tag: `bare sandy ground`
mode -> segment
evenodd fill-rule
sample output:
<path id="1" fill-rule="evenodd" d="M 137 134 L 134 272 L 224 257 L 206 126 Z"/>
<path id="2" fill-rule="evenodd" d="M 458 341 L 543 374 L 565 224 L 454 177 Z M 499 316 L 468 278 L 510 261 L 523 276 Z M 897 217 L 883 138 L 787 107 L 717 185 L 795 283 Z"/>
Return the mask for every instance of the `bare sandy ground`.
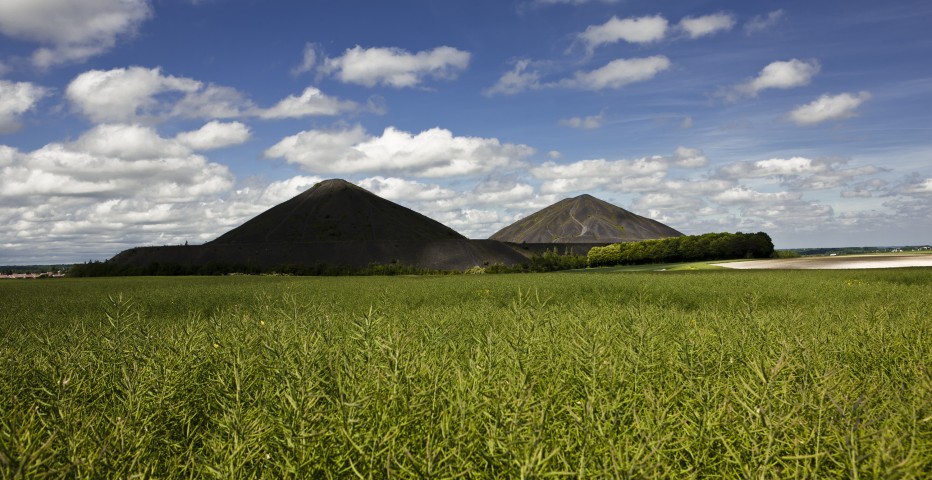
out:
<path id="1" fill-rule="evenodd" d="M 862 255 L 785 259 L 756 260 L 711 264 L 718 266 L 735 269 L 864 269 L 887 268 L 916 267 L 932 267 L 932 255 L 923 255 Z"/>

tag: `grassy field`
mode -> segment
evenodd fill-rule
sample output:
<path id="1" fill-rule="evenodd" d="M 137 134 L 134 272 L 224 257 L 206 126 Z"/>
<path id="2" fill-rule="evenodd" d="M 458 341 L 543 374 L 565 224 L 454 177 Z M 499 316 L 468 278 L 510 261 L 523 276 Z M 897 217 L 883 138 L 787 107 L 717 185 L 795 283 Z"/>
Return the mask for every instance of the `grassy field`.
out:
<path id="1" fill-rule="evenodd" d="M 709 271 L 340 278 L 236 277 L 80 279 L 0 282 L 0 478 L 530 478 L 535 477 L 924 478 L 932 468 L 932 269 L 899 269 L 864 271 Z"/>

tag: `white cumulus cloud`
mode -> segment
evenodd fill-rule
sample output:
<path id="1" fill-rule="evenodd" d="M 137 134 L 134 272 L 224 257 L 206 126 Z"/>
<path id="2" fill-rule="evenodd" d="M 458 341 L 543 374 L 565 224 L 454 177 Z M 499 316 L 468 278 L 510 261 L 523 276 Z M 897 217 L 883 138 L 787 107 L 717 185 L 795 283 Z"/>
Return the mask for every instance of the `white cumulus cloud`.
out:
<path id="1" fill-rule="evenodd" d="M 858 107 L 871 98 L 870 93 L 863 91 L 857 94 L 843 93 L 835 96 L 823 95 L 811 103 L 797 107 L 789 113 L 789 118 L 798 125 L 803 126 L 812 125 L 832 120 L 842 120 L 854 116 Z"/>
<path id="2" fill-rule="evenodd" d="M 604 113 L 597 114 L 599 115 L 580 117 L 573 117 L 559 120 L 560 125 L 572 128 L 588 130 L 597 129 L 601 127 L 604 121 Z"/>
<path id="3" fill-rule="evenodd" d="M 807 85 L 820 70 L 820 65 L 818 61 L 802 61 L 795 58 L 788 61 L 774 61 L 763 68 L 755 78 L 736 87 L 736 93 L 752 96 L 757 96 L 760 91 L 768 89 L 787 89 Z"/>
<path id="4" fill-rule="evenodd" d="M 273 106 L 260 112 L 259 116 L 266 119 L 297 118 L 309 116 L 329 116 L 338 115 L 344 112 L 356 110 L 359 106 L 355 102 L 345 101 L 326 95 L 315 87 L 307 87 L 300 96 L 290 95 Z"/>
<path id="5" fill-rule="evenodd" d="M 188 132 L 182 132 L 176 136 L 176 140 L 192 150 L 201 151 L 227 147 L 244 143 L 250 138 L 250 132 L 248 127 L 244 124 L 240 122 L 225 122 L 211 121 L 197 130 Z"/>
<path id="6" fill-rule="evenodd" d="M 560 86 L 590 90 L 616 89 L 632 83 L 648 80 L 670 67 L 671 63 L 667 57 L 660 55 L 643 58 L 623 59 L 613 60 L 604 66 L 588 72 L 584 71 L 577 72 L 573 78 L 565 79 L 557 84 Z"/>
<path id="7" fill-rule="evenodd" d="M 371 87 L 381 84 L 397 88 L 414 87 L 423 82 L 425 78 L 452 79 L 468 67 L 471 53 L 447 46 L 443 46 L 415 53 L 398 48 L 365 48 L 357 46 L 346 50 L 342 56 L 335 58 L 327 58 L 319 68 L 322 72 L 332 75 L 339 80 L 346 83 L 353 83 Z"/>
<path id="8" fill-rule="evenodd" d="M 708 161 L 701 149 L 680 146 L 675 149 L 672 160 L 675 165 L 682 168 L 699 168 L 707 165 Z"/>
<path id="9" fill-rule="evenodd" d="M 716 13 L 716 14 L 694 17 L 687 17 L 682 19 L 678 24 L 678 28 L 686 33 L 692 39 L 698 38 L 729 30 L 733 28 L 735 24 L 735 19 L 733 15 L 726 13 Z"/>
<path id="10" fill-rule="evenodd" d="M 184 157 L 191 153 L 189 148 L 171 139 L 162 138 L 153 128 L 138 125 L 122 124 L 103 124 L 95 127 L 85 133 L 75 141 L 66 145 L 65 151 L 83 154 L 89 154 L 95 157 L 118 158 L 124 160 L 139 160 L 168 157 Z"/>
<path id="11" fill-rule="evenodd" d="M 66 88 L 66 97 L 78 111 L 95 123 L 153 123 L 171 118 L 226 119 L 252 117 L 267 119 L 300 118 L 311 116 L 331 116 L 359 109 L 359 104 L 329 96 L 314 87 L 308 87 L 299 96 L 290 95 L 269 108 L 259 108 L 243 93 L 233 88 L 221 85 L 207 84 L 194 79 L 163 74 L 160 68 L 135 67 L 106 70 L 91 70 L 78 75 Z M 377 104 L 371 108 L 377 110 Z"/>
<path id="12" fill-rule="evenodd" d="M 394 177 L 375 176 L 361 180 L 358 185 L 374 193 L 379 196 L 395 202 L 407 203 L 443 200 L 455 197 L 458 193 L 450 189 L 444 188 L 437 185 Z"/>
<path id="13" fill-rule="evenodd" d="M 815 160 L 803 157 L 792 157 L 790 158 L 775 158 L 749 162 L 739 162 L 722 167 L 721 171 L 726 178 L 758 178 L 771 176 L 825 173 L 831 169 L 830 161 L 822 160 Z"/>
<path id="14" fill-rule="evenodd" d="M 31 60 L 36 67 L 45 68 L 64 63 L 79 62 L 108 51 L 115 46 L 118 38 L 133 33 L 143 21 L 151 15 L 151 8 L 147 0 L 88 0 L 72 1 L 50 0 L 3 0 L 0 4 L 0 34 L 37 43 L 42 46 L 33 53 Z"/>
<path id="15" fill-rule="evenodd" d="M 19 120 L 20 116 L 34 108 L 37 102 L 48 94 L 48 89 L 26 82 L 12 82 L 0 79 L 0 134 L 13 132 L 21 127 Z"/>
<path id="16" fill-rule="evenodd" d="M 357 125 L 351 128 L 332 130 L 315 130 L 305 131 L 285 138 L 265 151 L 266 158 L 284 158 L 287 162 L 297 164 L 310 172 L 340 174 L 366 172 L 398 172 L 420 177 L 449 177 L 485 173 L 499 168 L 517 165 L 533 153 L 533 149 L 525 145 L 505 144 L 494 138 L 465 137 L 455 136 L 448 129 L 432 128 L 416 134 L 405 132 L 392 127 L 386 128 L 380 136 L 369 136 L 361 126 Z"/>
<path id="17" fill-rule="evenodd" d="M 541 192 L 549 194 L 585 191 L 595 189 L 634 191 L 641 191 L 659 186 L 667 174 L 668 162 L 661 157 L 650 157 L 633 160 L 610 160 L 602 159 L 584 160 L 563 164 L 549 161 L 531 169 L 531 175 L 542 181 Z"/>
<path id="18" fill-rule="evenodd" d="M 757 205 L 766 204 L 776 205 L 780 202 L 791 200 L 798 200 L 802 194 L 782 191 L 780 192 L 761 192 L 742 186 L 731 188 L 711 197 L 716 201 L 723 204 L 753 204 Z"/>
<path id="19" fill-rule="evenodd" d="M 585 44 L 589 52 L 602 45 L 611 44 L 622 40 L 631 43 L 649 43 L 658 41 L 664 38 L 668 25 L 667 20 L 659 15 L 619 19 L 616 15 L 601 25 L 591 25 L 583 32 L 578 35 L 578 40 Z"/>
<path id="20" fill-rule="evenodd" d="M 851 168 L 845 168 L 848 160 L 839 158 L 830 158 L 812 159 L 804 157 L 793 157 L 789 158 L 774 158 L 756 161 L 738 162 L 720 167 L 717 171 L 718 178 L 735 180 L 740 179 L 775 178 L 779 180 L 781 184 L 790 188 L 795 191 L 808 191 L 825 189 L 848 185 L 853 179 L 883 172 L 885 169 L 869 165 Z"/>
<path id="21" fill-rule="evenodd" d="M 486 89 L 483 93 L 488 96 L 499 94 L 509 95 L 519 93 L 528 90 L 533 90 L 542 88 L 540 71 L 528 68 L 533 66 L 531 60 L 526 59 L 522 59 L 515 62 L 513 69 L 503 75 L 493 86 Z"/>
<path id="22" fill-rule="evenodd" d="M 765 16 L 758 15 L 744 25 L 745 32 L 749 35 L 769 29 L 778 23 L 784 18 L 785 14 L 784 10 L 779 9 L 770 12 Z"/>
<path id="23" fill-rule="evenodd" d="M 66 90 L 66 96 L 80 112 L 95 122 L 132 122 L 141 118 L 157 116 L 165 113 L 165 108 L 155 96 L 169 92 L 189 94 L 199 91 L 203 86 L 200 82 L 187 78 L 162 75 L 160 68 L 129 67 L 113 69 L 108 71 L 92 70 L 82 73 L 70 82 Z"/>
<path id="24" fill-rule="evenodd" d="M 71 142 L 50 143 L 33 151 L 21 152 L 13 148 L 0 146 L 0 220 L 6 227 L 0 230 L 1 258 L 7 262 L 32 260 L 73 262 L 93 258 L 105 258 L 131 246 L 182 243 L 187 240 L 203 241 L 263 209 L 259 194 L 240 201 L 231 191 L 235 178 L 226 166 L 210 161 L 176 139 L 162 137 L 150 127 L 112 124 L 96 126 Z M 264 204 L 267 209 L 277 201 Z"/>
<path id="25" fill-rule="evenodd" d="M 165 202 L 189 201 L 202 195 L 215 194 L 232 186 L 232 176 L 225 166 L 210 162 L 174 140 L 163 138 L 147 127 L 128 125 L 101 125 L 87 132 L 72 143 L 52 143 L 32 152 L 16 155 L 14 161 L 4 166 L 0 190 L 7 201 L 43 202 L 50 197 L 69 197 L 120 198 L 140 196 Z"/>

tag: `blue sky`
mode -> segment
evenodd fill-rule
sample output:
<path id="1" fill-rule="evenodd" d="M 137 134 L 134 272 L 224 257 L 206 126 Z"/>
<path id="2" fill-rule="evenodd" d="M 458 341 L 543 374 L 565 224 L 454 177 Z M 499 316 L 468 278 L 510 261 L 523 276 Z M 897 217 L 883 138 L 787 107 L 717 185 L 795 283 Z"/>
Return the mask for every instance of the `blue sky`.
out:
<path id="1" fill-rule="evenodd" d="M 7 0 L 0 4 L 0 264 L 68 262 L 105 259 L 130 246 L 205 242 L 326 178 L 343 178 L 436 219 L 473 238 L 485 238 L 511 222 L 566 197 L 588 193 L 693 235 L 713 231 L 767 231 L 779 247 L 932 244 L 932 3 L 855 1 L 802 2 L 582 0 L 366 1 L 153 0 Z"/>

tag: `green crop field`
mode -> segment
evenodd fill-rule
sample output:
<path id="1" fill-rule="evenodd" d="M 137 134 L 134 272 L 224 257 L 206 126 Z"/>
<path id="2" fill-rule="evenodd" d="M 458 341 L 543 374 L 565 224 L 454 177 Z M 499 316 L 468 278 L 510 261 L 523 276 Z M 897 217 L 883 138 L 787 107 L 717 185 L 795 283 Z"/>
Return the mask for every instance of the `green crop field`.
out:
<path id="1" fill-rule="evenodd" d="M 533 477 L 928 478 L 932 462 L 932 269 L 817 271 L 714 271 L 324 278 L 259 277 L 107 278 L 0 282 L 0 478 L 528 478 Z"/>

